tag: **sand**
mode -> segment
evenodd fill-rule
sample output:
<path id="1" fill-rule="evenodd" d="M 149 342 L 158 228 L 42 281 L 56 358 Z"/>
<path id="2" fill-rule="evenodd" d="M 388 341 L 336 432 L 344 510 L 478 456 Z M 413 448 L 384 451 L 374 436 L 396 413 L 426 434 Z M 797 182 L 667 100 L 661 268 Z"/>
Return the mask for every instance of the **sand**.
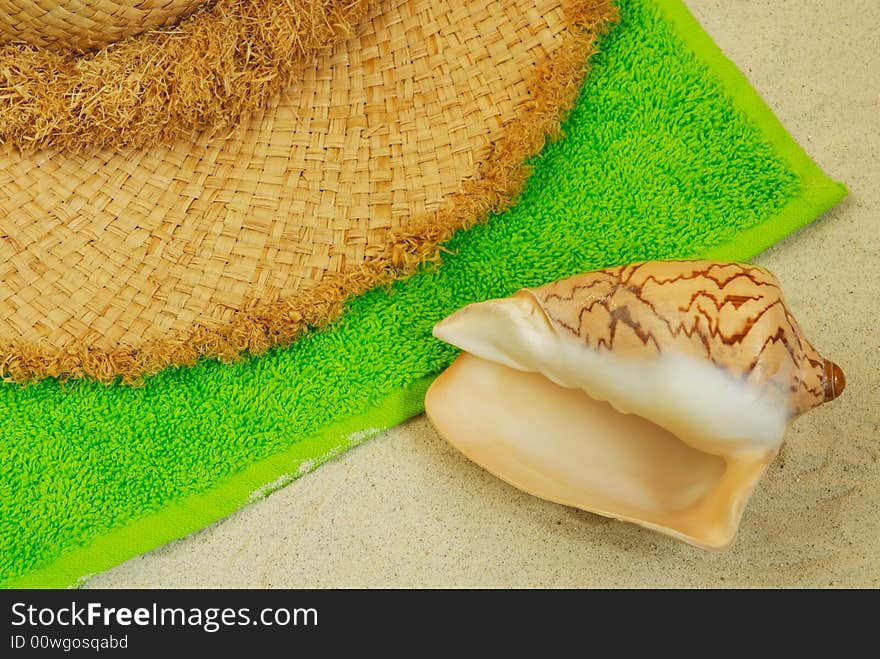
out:
<path id="1" fill-rule="evenodd" d="M 633 526 L 539 500 L 514 489 L 475 466 L 441 439 L 422 415 L 353 450 L 271 496 L 206 529 L 93 577 L 86 587 L 880 587 L 880 337 L 876 325 L 880 312 L 880 73 L 880 3 L 865 0 L 841 3 L 828 0 L 739 1 L 687 0 L 687 4 L 722 49 L 734 60 L 796 139 L 829 175 L 848 184 L 852 194 L 823 218 L 754 259 L 776 274 L 805 333 L 824 354 L 843 365 L 849 383 L 843 397 L 797 420 L 789 430 L 783 452 L 765 476 L 747 507 L 736 543 L 724 553 L 707 553 Z"/>

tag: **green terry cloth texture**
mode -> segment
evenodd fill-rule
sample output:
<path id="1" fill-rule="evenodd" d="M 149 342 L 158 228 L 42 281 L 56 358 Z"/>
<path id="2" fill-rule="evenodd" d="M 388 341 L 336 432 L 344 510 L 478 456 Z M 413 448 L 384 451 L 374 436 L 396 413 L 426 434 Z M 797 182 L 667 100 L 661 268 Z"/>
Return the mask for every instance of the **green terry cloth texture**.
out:
<path id="1" fill-rule="evenodd" d="M 606 265 L 664 257 L 708 257 L 745 260 L 820 215 L 845 195 L 845 187 L 828 179 L 789 136 L 747 82 L 677 0 L 620 0 L 621 22 L 602 43 L 578 103 L 564 125 L 565 137 L 533 159 L 534 170 L 525 191 L 512 209 L 452 238 L 441 267 L 424 269 L 409 279 L 354 299 L 339 322 L 286 348 L 229 366 L 210 360 L 190 369 L 172 369 L 149 379 L 141 389 L 80 381 L 0 386 L 0 585 L 7 587 L 62 587 L 200 528 L 300 477 L 328 459 L 423 410 L 423 395 L 430 381 L 456 357 L 456 350 L 431 338 L 431 326 L 460 306 Z"/>

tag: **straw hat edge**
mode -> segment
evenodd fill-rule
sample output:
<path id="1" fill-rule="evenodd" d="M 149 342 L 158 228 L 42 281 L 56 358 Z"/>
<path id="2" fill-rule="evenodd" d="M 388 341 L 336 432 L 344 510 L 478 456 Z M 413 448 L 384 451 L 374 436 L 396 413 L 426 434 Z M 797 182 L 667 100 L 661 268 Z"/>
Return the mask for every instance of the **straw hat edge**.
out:
<path id="1" fill-rule="evenodd" d="M 61 351 L 47 351 L 37 344 L 0 341 L 0 377 L 8 381 L 31 382 L 50 377 L 65 379 L 87 377 L 106 383 L 142 384 L 145 378 L 171 366 L 192 366 L 205 357 L 231 363 L 245 355 L 258 355 L 273 347 L 288 344 L 310 329 L 323 327 L 341 314 L 348 298 L 410 276 L 425 263 L 441 263 L 444 242 L 460 229 L 469 227 L 506 208 L 522 190 L 529 173 L 526 160 L 540 151 L 548 139 L 559 138 L 561 121 L 576 100 L 591 57 L 597 50 L 599 37 L 617 20 L 617 10 L 611 0 L 562 0 L 569 26 L 564 41 L 553 60 L 533 72 L 531 87 L 532 104 L 507 128 L 504 138 L 495 143 L 490 154 L 476 176 L 438 212 L 413 220 L 404 229 L 393 232 L 383 253 L 344 273 L 330 273 L 308 293 L 270 303 L 253 302 L 237 313 L 232 321 L 218 326 L 197 325 L 174 336 L 135 347 L 122 346 L 109 352 L 86 346 L 70 346 Z"/>

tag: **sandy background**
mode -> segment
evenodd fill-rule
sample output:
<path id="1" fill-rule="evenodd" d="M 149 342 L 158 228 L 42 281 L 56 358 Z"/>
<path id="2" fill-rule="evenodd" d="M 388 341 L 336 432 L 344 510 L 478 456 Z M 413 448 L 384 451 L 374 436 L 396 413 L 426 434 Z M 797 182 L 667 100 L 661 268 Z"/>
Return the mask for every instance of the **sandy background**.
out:
<path id="1" fill-rule="evenodd" d="M 842 365 L 849 381 L 844 396 L 793 423 L 780 459 L 771 467 L 747 507 L 736 544 L 724 554 L 709 554 L 636 527 L 532 498 L 482 471 L 442 441 L 422 415 L 371 441 L 265 499 L 208 528 L 92 578 L 89 587 L 880 587 L 880 248 L 880 3 L 875 0 L 748 0 L 728 1 L 688 0 L 687 4 L 717 43 L 742 70 L 792 134 L 829 175 L 848 184 L 852 194 L 825 217 L 754 259 L 776 274 L 805 333 L 822 352 Z"/>

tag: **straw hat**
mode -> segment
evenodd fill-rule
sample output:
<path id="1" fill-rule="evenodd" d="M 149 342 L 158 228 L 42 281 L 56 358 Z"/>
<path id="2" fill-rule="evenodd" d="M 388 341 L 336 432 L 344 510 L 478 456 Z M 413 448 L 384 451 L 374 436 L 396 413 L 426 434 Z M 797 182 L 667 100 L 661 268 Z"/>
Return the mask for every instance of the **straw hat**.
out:
<path id="1" fill-rule="evenodd" d="M 289 341 L 338 315 L 346 298 L 404 275 L 439 254 L 439 242 L 507 204 L 526 178 L 525 162 L 557 128 L 562 114 L 573 102 L 599 35 L 615 13 L 607 0 L 217 0 L 0 0 L 0 376 L 19 381 L 51 376 L 134 380 L 170 365 L 190 364 L 203 355 L 227 360 Z"/>

